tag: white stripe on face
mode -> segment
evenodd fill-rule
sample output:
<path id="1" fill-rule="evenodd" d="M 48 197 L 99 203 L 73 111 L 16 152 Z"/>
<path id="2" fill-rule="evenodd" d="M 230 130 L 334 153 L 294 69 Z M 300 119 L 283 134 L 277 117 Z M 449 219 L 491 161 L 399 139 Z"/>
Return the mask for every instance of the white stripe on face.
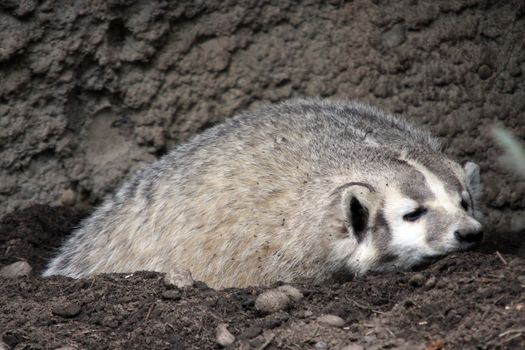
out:
<path id="1" fill-rule="evenodd" d="M 451 194 L 446 191 L 445 184 L 434 174 L 430 171 L 424 166 L 410 159 L 402 159 L 406 162 L 413 167 L 423 175 L 430 190 L 434 195 L 434 199 L 428 202 L 427 205 L 436 208 L 440 207 L 448 213 L 458 212 L 460 209 L 459 207 L 461 199 L 459 194 Z"/>
<path id="2" fill-rule="evenodd" d="M 391 240 L 390 244 L 397 255 L 410 265 L 417 262 L 421 256 L 435 254 L 436 252 L 428 245 L 426 235 L 427 230 L 425 220 L 410 222 L 403 220 L 403 215 L 412 211 L 419 207 L 421 204 L 405 196 L 397 189 L 392 188 L 388 191 L 384 212 L 388 221 L 391 235 Z M 410 261 L 413 257 L 414 261 Z"/>
<path id="3" fill-rule="evenodd" d="M 414 160 L 402 157 L 405 162 L 422 176 L 418 179 L 413 179 L 415 187 L 421 186 L 421 195 L 411 198 L 409 193 L 404 193 L 402 189 L 391 188 L 386 202 L 385 213 L 388 218 L 392 235 L 391 246 L 400 257 L 399 263 L 404 266 L 416 264 L 422 257 L 436 255 L 443 253 L 442 244 L 444 239 L 454 239 L 453 229 L 448 225 L 464 214 L 460 204 L 460 195 L 447 192 L 446 184 L 435 174 L 426 167 Z M 430 211 L 418 221 L 409 222 L 403 219 L 403 215 L 407 214 L 421 206 Z M 429 237 L 440 237 L 438 244 L 428 242 Z M 435 221 L 436 218 L 446 218 L 446 227 L 440 226 L 440 220 Z M 436 230 L 440 231 L 438 235 L 430 233 Z"/>

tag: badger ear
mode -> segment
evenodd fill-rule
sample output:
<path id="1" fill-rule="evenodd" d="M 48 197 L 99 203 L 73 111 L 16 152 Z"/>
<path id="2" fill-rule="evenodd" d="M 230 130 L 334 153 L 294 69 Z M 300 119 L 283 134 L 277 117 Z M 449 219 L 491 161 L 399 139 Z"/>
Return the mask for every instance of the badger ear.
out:
<path id="1" fill-rule="evenodd" d="M 480 167 L 476 163 L 468 161 L 464 164 L 464 169 L 466 176 L 466 183 L 467 189 L 471 196 L 474 201 L 478 201 L 480 198 L 482 193 L 482 189 L 480 177 Z"/>
<path id="2" fill-rule="evenodd" d="M 475 163 L 471 162 L 467 162 L 464 166 L 464 170 L 466 175 L 466 184 L 468 192 L 471 196 L 472 202 L 473 217 L 477 220 L 482 223 L 484 222 L 484 215 L 482 210 L 480 201 L 482 194 L 482 186 L 480 178 L 480 170 L 479 166 Z"/>
<path id="3" fill-rule="evenodd" d="M 342 191 L 341 209 L 347 225 L 348 231 L 354 235 L 358 242 L 361 242 L 364 238 L 370 223 L 370 218 L 375 206 L 375 198 L 376 196 L 374 188 L 369 184 L 357 182 L 353 182 L 344 185 Z"/>

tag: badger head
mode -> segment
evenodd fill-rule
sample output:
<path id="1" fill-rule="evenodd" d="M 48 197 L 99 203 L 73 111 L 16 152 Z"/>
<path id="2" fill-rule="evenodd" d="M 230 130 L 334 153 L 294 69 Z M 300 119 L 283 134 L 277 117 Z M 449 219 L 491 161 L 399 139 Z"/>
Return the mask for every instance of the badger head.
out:
<path id="1" fill-rule="evenodd" d="M 334 192 L 340 208 L 331 208 L 340 212 L 338 224 L 343 227 L 343 235 L 332 244 L 331 260 L 344 264 L 345 268 L 357 274 L 369 271 L 384 271 L 408 269 L 435 259 L 451 252 L 468 249 L 482 240 L 483 236 L 478 200 L 481 192 L 479 168 L 476 164 L 469 162 L 463 167 L 456 163 L 445 158 L 435 161 L 427 161 L 405 158 L 396 160 L 395 165 L 391 164 L 372 176 L 368 175 L 364 181 L 351 181 L 339 186 Z"/>

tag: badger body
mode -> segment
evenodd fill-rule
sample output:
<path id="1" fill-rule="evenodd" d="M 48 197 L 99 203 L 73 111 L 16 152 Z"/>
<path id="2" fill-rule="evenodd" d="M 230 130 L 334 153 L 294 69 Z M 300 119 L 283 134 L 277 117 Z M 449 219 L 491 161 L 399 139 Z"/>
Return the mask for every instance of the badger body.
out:
<path id="1" fill-rule="evenodd" d="M 194 277 L 216 288 L 270 284 L 277 281 L 296 282 L 310 281 L 318 283 L 343 270 L 353 274 L 404 269 L 451 252 L 467 248 L 482 238 L 477 203 L 480 193 L 479 168 L 472 162 L 462 167 L 441 153 L 439 142 L 429 134 L 412 127 L 404 120 L 359 103 L 312 99 L 290 101 L 234 117 L 195 136 L 131 178 L 74 231 L 44 272 L 45 276 L 60 274 L 78 278 L 100 273 L 146 270 L 168 272 L 174 269 L 189 269 Z"/>

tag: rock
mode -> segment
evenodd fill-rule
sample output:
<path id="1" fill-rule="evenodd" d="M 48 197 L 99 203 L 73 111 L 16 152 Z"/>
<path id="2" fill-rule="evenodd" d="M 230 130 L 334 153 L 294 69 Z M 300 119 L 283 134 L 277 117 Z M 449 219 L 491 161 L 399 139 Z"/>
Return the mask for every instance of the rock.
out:
<path id="1" fill-rule="evenodd" d="M 55 315 L 60 316 L 66 318 L 71 318 L 77 316 L 81 311 L 81 306 L 78 304 L 73 302 L 71 303 L 65 304 L 61 304 L 56 306 L 52 309 L 52 313 Z"/>
<path id="2" fill-rule="evenodd" d="M 525 275 L 521 275 L 517 277 L 518 282 L 519 282 L 524 285 L 525 285 Z"/>
<path id="3" fill-rule="evenodd" d="M 370 335 L 366 335 L 363 337 L 362 338 L 363 341 L 369 344 L 374 344 L 378 342 L 377 336 L 372 334 L 368 334 Z"/>
<path id="4" fill-rule="evenodd" d="M 9 348 L 7 344 L 0 340 L 0 350 L 8 350 Z"/>
<path id="5" fill-rule="evenodd" d="M 276 289 L 286 294 L 289 298 L 295 302 L 297 302 L 303 299 L 303 294 L 296 288 L 292 286 L 288 285 L 284 285 L 279 287 Z"/>
<path id="6" fill-rule="evenodd" d="M 437 280 L 435 276 L 432 276 L 425 282 L 424 287 L 427 289 L 432 289 L 436 284 Z"/>
<path id="7" fill-rule="evenodd" d="M 241 339 L 251 339 L 256 337 L 263 333 L 263 329 L 260 327 L 254 326 L 256 327 L 249 327 L 243 330 L 240 336 L 238 337 Z"/>
<path id="8" fill-rule="evenodd" d="M 117 328 L 120 324 L 119 320 L 114 317 L 110 316 L 105 316 L 107 317 L 104 317 L 101 323 L 102 326 L 112 328 Z"/>
<path id="9" fill-rule="evenodd" d="M 315 349 L 324 350 L 324 349 L 328 349 L 328 344 L 326 342 L 322 341 L 317 341 L 315 345 Z"/>
<path id="10" fill-rule="evenodd" d="M 4 267 L 0 270 L 0 277 L 9 278 L 13 278 L 25 276 L 29 276 L 32 272 L 32 268 L 30 264 L 24 261 L 19 261 L 14 263 L 13 263 Z"/>
<path id="11" fill-rule="evenodd" d="M 426 279 L 424 275 L 420 273 L 416 273 L 410 278 L 408 282 L 410 286 L 417 287 L 421 287 L 425 281 Z"/>
<path id="12" fill-rule="evenodd" d="M 492 74 L 492 70 L 488 65 L 484 64 L 478 68 L 478 77 L 479 75 L 480 79 L 485 80 L 489 78 Z"/>
<path id="13" fill-rule="evenodd" d="M 281 313 L 274 313 L 267 316 L 262 320 L 262 324 L 263 328 L 271 329 L 279 327 L 285 322 L 289 320 L 289 314 L 283 312 Z"/>
<path id="14" fill-rule="evenodd" d="M 227 324 L 222 323 L 217 326 L 216 331 L 216 341 L 218 345 L 222 347 L 226 347 L 234 343 L 235 339 L 235 337 L 229 332 L 227 328 Z"/>
<path id="15" fill-rule="evenodd" d="M 317 322 L 328 326 L 336 327 L 340 327 L 344 326 L 345 322 L 341 317 L 335 315 L 331 315 L 327 314 L 328 315 L 322 315 L 317 318 Z"/>
<path id="16" fill-rule="evenodd" d="M 255 305 L 256 309 L 268 313 L 272 313 L 284 310 L 288 308 L 290 304 L 290 298 L 284 292 L 277 290 L 268 290 L 259 295 L 256 300 Z"/>
<path id="17" fill-rule="evenodd" d="M 63 191 L 60 197 L 59 201 L 62 206 L 72 206 L 75 202 L 76 197 L 75 192 L 71 189 L 67 189 Z"/>
<path id="18" fill-rule="evenodd" d="M 182 296 L 180 291 L 176 290 L 165 290 L 167 291 L 163 291 L 161 295 L 162 299 L 172 300 L 176 301 L 181 299 Z"/>
<path id="19" fill-rule="evenodd" d="M 356 344 L 350 344 L 340 349 L 343 350 L 364 350 L 364 347 L 362 345 Z"/>
<path id="20" fill-rule="evenodd" d="M 298 317 L 301 318 L 309 318 L 313 316 L 313 312 L 310 310 L 305 310 L 303 311 L 299 311 L 297 314 Z"/>
<path id="21" fill-rule="evenodd" d="M 194 282 L 190 271 L 183 269 L 174 269 L 167 273 L 164 278 L 164 284 L 167 286 L 175 286 L 178 288 L 183 288 L 192 287 Z"/>
<path id="22" fill-rule="evenodd" d="M 406 27 L 402 24 L 396 24 L 389 30 L 383 33 L 381 38 L 383 43 L 386 47 L 391 48 L 396 47 L 404 43 L 406 39 Z"/>

